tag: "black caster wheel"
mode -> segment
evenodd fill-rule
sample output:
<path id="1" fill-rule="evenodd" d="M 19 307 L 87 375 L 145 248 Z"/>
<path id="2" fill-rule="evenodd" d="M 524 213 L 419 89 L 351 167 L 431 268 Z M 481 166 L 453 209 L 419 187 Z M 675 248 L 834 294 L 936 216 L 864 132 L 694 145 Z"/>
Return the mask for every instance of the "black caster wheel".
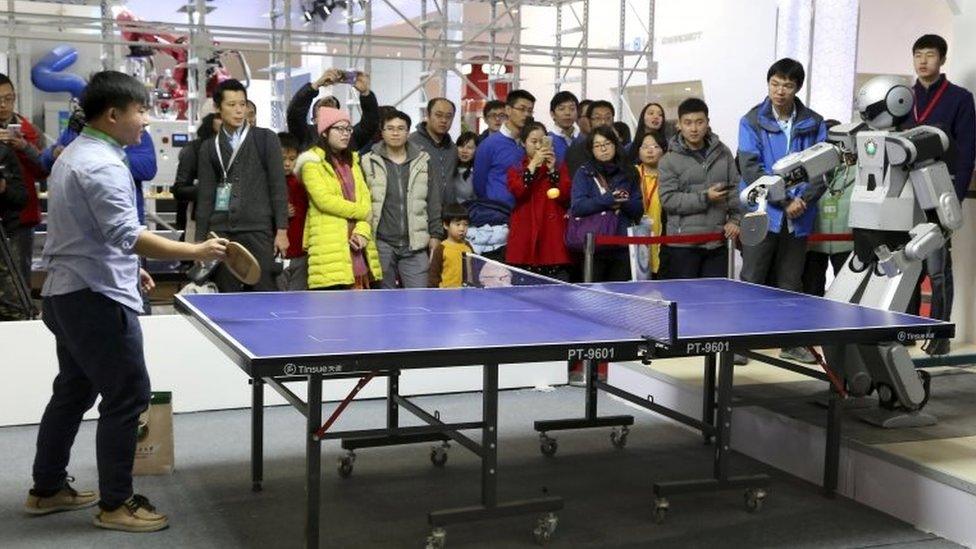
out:
<path id="1" fill-rule="evenodd" d="M 449 447 L 446 443 L 441 446 L 435 446 L 431 448 L 430 457 L 431 463 L 436 467 L 442 468 L 446 465 L 448 458 L 448 449 Z"/>
<path id="2" fill-rule="evenodd" d="M 558 448 L 558 444 L 556 438 L 551 438 L 543 434 L 540 437 L 540 450 L 543 455 L 547 457 L 553 457 L 556 453 Z"/>
<path id="3" fill-rule="evenodd" d="M 536 526 L 532 533 L 537 544 L 543 546 L 547 545 L 551 540 L 558 524 L 558 516 L 554 513 L 547 513 L 539 518 Z"/>
<path id="4" fill-rule="evenodd" d="M 762 508 L 764 500 L 767 494 L 765 490 L 757 488 L 747 489 L 744 495 L 744 499 L 746 510 L 751 513 L 759 512 Z"/>
<path id="5" fill-rule="evenodd" d="M 353 464 L 355 460 L 355 455 L 352 452 L 339 458 L 337 469 L 339 475 L 343 478 L 349 478 L 353 471 Z"/>
<path id="6" fill-rule="evenodd" d="M 669 499 L 659 497 L 655 499 L 654 516 L 654 522 L 658 524 L 662 523 L 666 520 L 670 507 Z"/>
<path id="7" fill-rule="evenodd" d="M 442 528 L 434 528 L 427 538 L 425 548 L 428 549 L 443 549 L 446 545 L 446 531 Z"/>
<path id="8" fill-rule="evenodd" d="M 623 426 L 620 430 L 615 429 L 611 432 L 610 437 L 611 442 L 614 448 L 618 449 L 622 449 L 626 447 L 628 435 L 629 435 L 629 429 L 627 426 Z"/>

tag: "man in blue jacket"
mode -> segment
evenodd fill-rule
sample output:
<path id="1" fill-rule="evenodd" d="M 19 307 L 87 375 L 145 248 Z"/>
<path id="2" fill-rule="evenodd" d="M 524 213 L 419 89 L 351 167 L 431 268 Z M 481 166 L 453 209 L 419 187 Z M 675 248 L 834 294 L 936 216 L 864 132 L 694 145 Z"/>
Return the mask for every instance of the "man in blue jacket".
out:
<path id="1" fill-rule="evenodd" d="M 906 126 L 928 125 L 940 128 L 949 136 L 951 145 L 947 162 L 951 172 L 956 193 L 960 203 L 964 199 L 971 182 L 976 154 L 976 109 L 972 92 L 950 82 L 940 70 L 946 61 L 947 43 L 941 36 L 928 34 L 919 38 L 912 46 L 913 63 L 917 78 L 913 88 L 915 99 L 913 112 Z M 925 269 L 931 281 L 932 290 L 931 303 L 931 317 L 949 321 L 953 299 L 953 285 L 950 243 L 945 246 L 934 252 L 925 261 Z M 949 339 L 932 340 L 922 348 L 931 355 L 941 355 L 950 352 Z M 917 290 L 910 310 L 917 313 L 917 307 L 920 302 L 920 291 Z"/>
<path id="2" fill-rule="evenodd" d="M 515 203 L 515 199 L 508 188 L 507 175 L 509 168 L 521 161 L 525 153 L 520 138 L 521 129 L 532 119 L 536 97 L 524 90 L 513 90 L 506 96 L 506 111 L 507 119 L 498 132 L 493 133 L 478 146 L 475 155 L 472 179 L 473 188 L 477 199 L 473 208 L 471 223 L 476 227 L 486 225 L 494 227 L 508 224 L 508 216 Z M 500 246 L 484 254 L 488 257 L 502 261 L 505 256 L 505 246 Z M 492 215 L 482 216 L 481 211 L 489 211 Z M 489 204 L 491 208 L 482 208 L 481 204 Z"/>
<path id="3" fill-rule="evenodd" d="M 826 139 L 826 127 L 821 116 L 803 104 L 796 96 L 805 79 L 804 69 L 798 61 L 784 57 L 773 64 L 767 72 L 768 96 L 763 102 L 753 108 L 740 120 L 738 144 L 738 164 L 742 180 L 739 185 L 740 191 L 760 177 L 772 173 L 772 166 L 789 153 L 801 151 Z M 823 180 L 801 183 L 789 190 L 785 202 L 768 204 L 769 231 L 765 239 L 756 246 L 743 246 L 742 280 L 760 284 L 774 283 L 779 288 L 801 292 L 808 235 L 812 232 L 816 214 L 816 202 L 825 190 Z M 814 356 L 804 348 L 783 349 L 782 357 L 815 364 Z"/>

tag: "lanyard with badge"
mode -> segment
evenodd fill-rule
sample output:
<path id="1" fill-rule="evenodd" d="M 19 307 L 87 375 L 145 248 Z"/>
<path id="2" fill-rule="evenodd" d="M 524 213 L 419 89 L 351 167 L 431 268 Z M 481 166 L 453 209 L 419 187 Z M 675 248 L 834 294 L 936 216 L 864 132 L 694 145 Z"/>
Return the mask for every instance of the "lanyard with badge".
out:
<path id="1" fill-rule="evenodd" d="M 214 209 L 219 212 L 224 212 L 229 211 L 232 187 L 232 184 L 228 183 L 228 171 L 232 166 L 239 152 L 248 133 L 249 127 L 245 126 L 242 131 L 237 143 L 227 164 L 225 166 L 222 156 L 221 149 L 219 143 L 219 134 L 214 140 L 216 153 L 223 175 L 222 179 L 217 188 Z"/>

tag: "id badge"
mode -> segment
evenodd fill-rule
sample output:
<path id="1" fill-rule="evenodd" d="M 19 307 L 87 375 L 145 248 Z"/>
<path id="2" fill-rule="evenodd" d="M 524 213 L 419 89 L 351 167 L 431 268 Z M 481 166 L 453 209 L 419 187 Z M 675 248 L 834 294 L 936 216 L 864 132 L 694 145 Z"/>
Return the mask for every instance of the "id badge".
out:
<path id="1" fill-rule="evenodd" d="M 821 214 L 824 219 L 835 220 L 838 216 L 838 197 L 835 196 L 828 193 L 821 200 Z"/>
<path id="2" fill-rule="evenodd" d="M 214 210 L 220 212 L 225 212 L 229 210 L 231 194 L 231 185 L 227 184 L 224 184 L 217 187 Z"/>

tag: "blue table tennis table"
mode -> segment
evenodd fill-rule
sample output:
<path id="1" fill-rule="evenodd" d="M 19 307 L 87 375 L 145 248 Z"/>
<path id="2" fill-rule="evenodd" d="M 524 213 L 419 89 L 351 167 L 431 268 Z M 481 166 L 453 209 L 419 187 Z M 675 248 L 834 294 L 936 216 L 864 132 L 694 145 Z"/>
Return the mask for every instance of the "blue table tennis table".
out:
<path id="1" fill-rule="evenodd" d="M 623 446 L 633 416 L 599 416 L 595 396 L 601 390 L 700 430 L 714 444 L 714 468 L 709 478 L 661 482 L 653 487 L 658 498 L 694 491 L 745 488 L 757 507 L 769 477 L 765 475 L 734 477 L 729 474 L 732 411 L 733 353 L 780 347 L 910 340 L 954 336 L 954 324 L 819 298 L 727 279 L 704 279 L 575 285 L 484 288 L 178 295 L 175 307 L 244 370 L 252 384 L 252 487 L 259 492 L 263 479 L 262 457 L 264 385 L 270 386 L 306 417 L 306 546 L 319 547 L 321 441 L 340 438 L 344 449 L 452 440 L 481 457 L 481 501 L 469 507 L 429 512 L 430 546 L 443 544 L 443 528 L 449 524 L 527 513 L 541 515 L 535 531 L 537 541 L 547 541 L 555 528 L 555 514 L 564 504 L 556 495 L 502 502 L 497 495 L 498 447 L 498 365 L 559 360 L 589 362 L 585 411 L 582 417 L 535 423 L 543 438 L 543 453 L 555 453 L 555 443 L 547 447 L 548 430 L 617 426 L 613 443 Z M 705 356 L 704 402 L 701 419 L 690 417 L 597 379 L 594 361 L 631 361 L 677 356 Z M 453 423 L 426 410 L 399 394 L 398 381 L 402 369 L 483 365 L 482 421 Z M 366 430 L 331 432 L 322 427 L 322 381 L 343 378 L 369 379 L 374 375 L 388 378 L 386 427 Z M 827 462 L 824 483 L 828 492 L 836 486 L 840 409 L 832 398 L 828 418 Z M 401 408 L 419 417 L 426 425 L 404 427 L 398 422 Z M 826 380 L 826 374 L 774 359 L 775 364 Z M 305 400 L 285 386 L 290 381 L 308 381 Z M 445 456 L 432 452 L 434 465 L 443 465 Z M 480 430 L 480 441 L 462 432 Z M 571 292 L 585 292 L 586 298 L 578 301 Z"/>

